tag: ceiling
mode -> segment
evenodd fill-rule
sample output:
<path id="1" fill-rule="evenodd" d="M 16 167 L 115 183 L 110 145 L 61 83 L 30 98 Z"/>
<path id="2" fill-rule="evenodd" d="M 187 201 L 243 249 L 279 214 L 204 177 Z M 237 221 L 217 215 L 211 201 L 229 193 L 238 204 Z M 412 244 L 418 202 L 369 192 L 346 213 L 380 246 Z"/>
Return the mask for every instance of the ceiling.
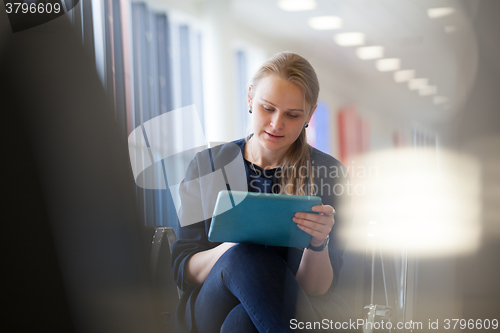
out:
<path id="1" fill-rule="evenodd" d="M 477 64 L 477 52 L 476 39 L 470 22 L 474 17 L 478 0 L 316 0 L 316 8 L 312 10 L 293 12 L 287 12 L 280 8 L 276 0 L 232 0 L 232 17 L 239 22 L 263 34 L 295 45 L 299 44 L 301 49 L 310 50 L 318 60 L 328 66 L 327 73 L 318 74 L 328 77 L 338 89 L 337 93 L 359 105 L 360 109 L 376 110 L 390 115 L 432 123 L 446 121 L 463 105 L 475 77 Z M 396 83 L 393 78 L 393 72 L 379 72 L 375 67 L 375 60 L 361 60 L 355 54 L 356 47 L 341 47 L 334 42 L 333 35 L 340 32 L 363 32 L 366 36 L 365 46 L 379 45 L 385 48 L 385 58 L 401 58 L 401 69 L 414 69 L 418 78 L 429 78 L 429 85 L 437 86 L 437 95 L 446 97 L 448 102 L 435 106 L 432 96 L 420 96 L 417 91 L 409 91 L 407 83 Z M 341 29 L 321 31 L 312 29 L 308 24 L 309 17 L 332 15 L 342 17 L 343 25 Z M 432 19 L 427 16 L 427 9 L 438 7 L 453 7 L 456 11 L 449 16 Z M 454 32 L 445 32 L 446 25 L 455 27 Z M 348 80 L 349 84 L 342 84 Z"/>

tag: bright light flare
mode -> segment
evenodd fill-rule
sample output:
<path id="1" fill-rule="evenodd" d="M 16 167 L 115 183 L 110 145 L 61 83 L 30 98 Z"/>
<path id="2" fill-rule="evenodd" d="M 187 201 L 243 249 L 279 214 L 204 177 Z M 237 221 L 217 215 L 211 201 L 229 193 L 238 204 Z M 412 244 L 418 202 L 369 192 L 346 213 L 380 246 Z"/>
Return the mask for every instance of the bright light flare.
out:
<path id="1" fill-rule="evenodd" d="M 384 47 L 380 46 L 369 46 L 365 47 L 361 47 L 357 48 L 356 53 L 356 54 L 360 59 L 365 60 L 369 60 L 383 58 L 384 54 Z"/>
<path id="2" fill-rule="evenodd" d="M 343 21 L 340 17 L 332 16 L 321 16 L 317 17 L 313 17 L 308 20 L 308 24 L 314 29 L 319 30 L 331 30 L 338 29 L 342 28 Z"/>
<path id="3" fill-rule="evenodd" d="M 437 87 L 435 86 L 425 86 L 427 87 L 420 88 L 419 91 L 419 95 L 422 96 L 426 96 L 433 95 L 437 93 Z"/>
<path id="4" fill-rule="evenodd" d="M 428 86 L 428 79 L 424 78 L 418 78 L 416 79 L 411 79 L 408 83 L 408 88 L 411 90 L 418 90 Z"/>
<path id="5" fill-rule="evenodd" d="M 384 72 L 399 70 L 401 65 L 401 60 L 398 58 L 386 58 L 388 59 L 383 59 L 377 60 L 376 65 L 377 70 Z"/>
<path id="6" fill-rule="evenodd" d="M 434 19 L 434 18 L 438 18 L 448 16 L 454 13 L 455 11 L 456 10 L 452 7 L 443 7 L 439 8 L 432 8 L 427 10 L 428 17 Z"/>
<path id="7" fill-rule="evenodd" d="M 316 1 L 314 0 L 279 0 L 278 2 L 278 6 L 282 9 L 286 11 L 301 11 L 312 10 L 316 8 Z"/>
<path id="8" fill-rule="evenodd" d="M 339 33 L 334 36 L 334 40 L 338 45 L 343 46 L 355 46 L 364 45 L 365 43 L 365 36 L 363 33 L 357 32 L 351 32 L 347 33 Z"/>
<path id="9" fill-rule="evenodd" d="M 382 151 L 366 154 L 356 159 L 360 165 L 374 167 L 379 171 L 374 176 L 356 180 L 356 186 L 362 185 L 365 190 L 362 194 L 358 192 L 353 203 L 353 210 L 357 213 L 359 224 L 354 228 L 351 240 L 353 248 L 360 251 L 365 251 L 367 247 L 367 234 L 374 234 L 374 240 L 378 242 L 383 250 L 399 252 L 406 247 L 411 251 L 416 251 L 422 257 L 443 256 L 470 253 L 478 248 L 481 234 L 480 213 L 480 164 L 470 156 L 443 150 L 419 149 L 413 148 Z M 375 225 L 369 221 L 378 221 Z"/>
<path id="10" fill-rule="evenodd" d="M 416 74 L 416 71 L 414 70 L 399 70 L 401 71 L 396 71 L 394 74 L 394 78 L 395 82 L 399 83 L 406 82 L 410 80 L 415 78 Z"/>

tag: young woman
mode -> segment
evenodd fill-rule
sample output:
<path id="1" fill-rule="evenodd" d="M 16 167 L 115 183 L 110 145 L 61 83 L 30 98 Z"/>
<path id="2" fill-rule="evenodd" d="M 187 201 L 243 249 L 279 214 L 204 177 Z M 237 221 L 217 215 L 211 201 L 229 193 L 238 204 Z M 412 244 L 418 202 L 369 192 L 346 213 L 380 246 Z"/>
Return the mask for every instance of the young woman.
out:
<path id="1" fill-rule="evenodd" d="M 178 331 L 201 332 L 285 332 L 300 328 L 300 323 L 315 322 L 332 317 L 332 310 L 333 290 L 338 280 L 344 245 L 338 237 L 339 224 L 350 223 L 347 211 L 348 201 L 346 172 L 344 166 L 334 158 L 309 146 L 306 141 L 306 129 L 317 105 L 319 85 L 314 69 L 307 60 L 294 53 L 284 52 L 276 55 L 263 64 L 254 76 L 248 91 L 248 106 L 253 118 L 253 134 L 246 138 L 232 142 L 240 154 L 230 154 L 244 159 L 248 191 L 302 195 L 316 195 L 321 197 L 323 205 L 313 207 L 314 213 L 297 213 L 293 219 L 298 228 L 313 236 L 308 249 L 288 248 L 259 245 L 209 242 L 207 236 L 211 219 L 179 228 L 178 239 L 172 248 L 172 266 L 177 285 L 184 291 L 174 317 Z M 227 163 L 227 157 L 222 157 L 229 149 L 229 144 L 202 151 L 190 164 L 185 180 L 196 180 L 213 170 Z M 206 189 L 212 186 L 203 182 L 190 181 L 181 186 L 181 206 L 180 219 L 195 205 L 206 207 L 217 195 Z"/>

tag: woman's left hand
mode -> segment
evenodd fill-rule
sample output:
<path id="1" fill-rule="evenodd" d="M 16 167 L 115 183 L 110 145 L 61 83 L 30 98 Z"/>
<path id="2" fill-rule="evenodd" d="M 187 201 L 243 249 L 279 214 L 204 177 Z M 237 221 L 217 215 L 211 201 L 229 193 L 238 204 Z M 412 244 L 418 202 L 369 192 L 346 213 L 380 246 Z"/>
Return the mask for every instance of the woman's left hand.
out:
<path id="1" fill-rule="evenodd" d="M 317 205 L 312 207 L 312 211 L 319 213 L 319 214 L 301 212 L 296 213 L 293 220 L 300 229 L 312 236 L 311 243 L 312 246 L 321 246 L 331 231 L 334 224 L 335 223 L 334 218 L 335 211 L 333 207 L 329 205 Z"/>

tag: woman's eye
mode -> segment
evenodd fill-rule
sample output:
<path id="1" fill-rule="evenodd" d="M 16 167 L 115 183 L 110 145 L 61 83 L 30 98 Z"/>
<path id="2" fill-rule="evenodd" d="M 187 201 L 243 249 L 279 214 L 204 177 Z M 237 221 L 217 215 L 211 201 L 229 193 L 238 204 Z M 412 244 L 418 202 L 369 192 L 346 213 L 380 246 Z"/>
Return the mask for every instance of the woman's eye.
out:
<path id="1" fill-rule="evenodd" d="M 292 118 L 297 118 L 298 116 L 299 115 L 290 114 L 288 115 Z"/>
<path id="2" fill-rule="evenodd" d="M 268 111 L 269 112 L 273 111 L 273 110 L 265 106 L 263 106 L 264 110 Z"/>

